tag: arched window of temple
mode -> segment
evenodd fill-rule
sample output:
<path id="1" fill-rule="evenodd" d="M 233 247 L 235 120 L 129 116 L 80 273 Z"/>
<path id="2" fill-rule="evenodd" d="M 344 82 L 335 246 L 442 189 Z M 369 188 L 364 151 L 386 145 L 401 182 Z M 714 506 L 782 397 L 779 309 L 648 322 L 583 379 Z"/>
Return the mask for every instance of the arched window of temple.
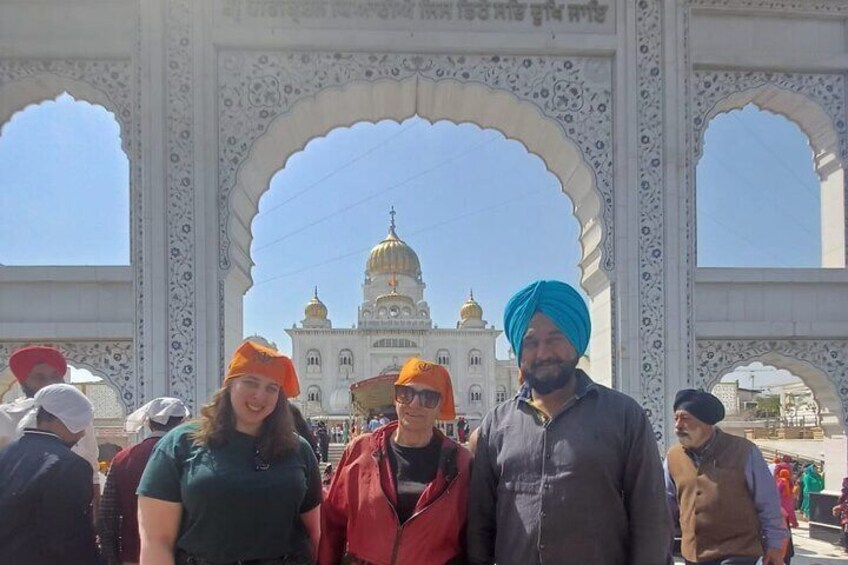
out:
<path id="1" fill-rule="evenodd" d="M 321 372 L 321 357 L 320 352 L 316 349 L 310 349 L 306 355 L 306 360 L 307 372 L 313 373 Z"/>

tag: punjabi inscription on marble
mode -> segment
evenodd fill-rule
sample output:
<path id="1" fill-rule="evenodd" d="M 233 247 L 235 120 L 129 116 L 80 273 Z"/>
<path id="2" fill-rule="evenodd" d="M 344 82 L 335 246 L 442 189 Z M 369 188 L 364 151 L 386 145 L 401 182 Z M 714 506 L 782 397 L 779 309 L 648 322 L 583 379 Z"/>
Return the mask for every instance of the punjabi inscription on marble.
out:
<path id="1" fill-rule="evenodd" d="M 273 27 L 287 27 L 312 24 L 332 27 L 356 25 L 386 28 L 446 29 L 470 27 L 476 31 L 510 31 L 520 29 L 542 29 L 546 31 L 580 31 L 612 34 L 615 30 L 613 9 L 610 3 L 597 0 L 565 3 L 552 0 L 523 1 L 515 0 L 294 0 L 218 0 L 217 15 L 230 22 L 255 24 L 263 21 Z"/>

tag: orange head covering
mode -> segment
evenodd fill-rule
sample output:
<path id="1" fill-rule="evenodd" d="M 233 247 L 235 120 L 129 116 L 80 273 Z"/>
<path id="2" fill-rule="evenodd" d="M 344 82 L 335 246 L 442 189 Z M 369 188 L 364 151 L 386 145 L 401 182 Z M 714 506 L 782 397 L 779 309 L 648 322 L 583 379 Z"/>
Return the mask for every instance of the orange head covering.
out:
<path id="1" fill-rule="evenodd" d="M 236 351 L 229 365 L 224 382 L 247 375 L 256 375 L 268 378 L 279 384 L 287 398 L 292 398 L 298 396 L 300 392 L 299 383 L 295 368 L 291 360 L 274 349 L 257 344 L 246 340 Z"/>
<path id="2" fill-rule="evenodd" d="M 784 468 L 779 470 L 778 475 L 779 478 L 790 480 L 791 478 L 791 472 L 787 469 Z"/>
<path id="3" fill-rule="evenodd" d="M 29 346 L 17 350 L 12 354 L 9 360 L 10 369 L 17 380 L 22 383 L 26 380 L 30 373 L 37 364 L 47 364 L 53 367 L 63 377 L 67 371 L 67 363 L 62 353 L 55 348 L 44 346 Z"/>
<path id="4" fill-rule="evenodd" d="M 447 370 L 440 365 L 414 357 L 407 359 L 394 385 L 406 385 L 412 383 L 424 384 L 440 392 L 442 397 L 439 420 L 452 420 L 456 418 L 454 399 L 450 376 Z"/>

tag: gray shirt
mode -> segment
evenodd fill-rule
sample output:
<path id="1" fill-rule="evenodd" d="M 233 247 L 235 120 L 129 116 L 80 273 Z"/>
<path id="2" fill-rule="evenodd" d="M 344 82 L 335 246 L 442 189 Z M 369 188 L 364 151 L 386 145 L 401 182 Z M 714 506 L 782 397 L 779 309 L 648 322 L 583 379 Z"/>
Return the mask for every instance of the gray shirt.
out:
<path id="1" fill-rule="evenodd" d="M 498 406 L 482 420 L 471 481 L 468 520 L 468 554 L 471 564 L 528 565 L 539 564 L 578 565 L 670 565 L 671 531 L 669 513 L 665 500 L 664 478 L 656 440 L 644 411 L 632 398 L 592 382 L 586 374 L 578 370 L 575 401 L 548 421 L 531 403 L 530 389 L 525 386 L 514 399 Z"/>

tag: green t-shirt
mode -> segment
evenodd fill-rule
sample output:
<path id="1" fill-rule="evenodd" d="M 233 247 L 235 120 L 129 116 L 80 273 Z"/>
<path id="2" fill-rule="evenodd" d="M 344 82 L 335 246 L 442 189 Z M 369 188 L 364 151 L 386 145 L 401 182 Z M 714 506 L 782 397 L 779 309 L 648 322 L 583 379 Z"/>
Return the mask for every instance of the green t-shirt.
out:
<path id="1" fill-rule="evenodd" d="M 237 432 L 224 447 L 213 449 L 198 445 L 190 437 L 198 424 L 189 423 L 178 426 L 159 441 L 146 467 L 137 491 L 137 495 L 182 504 L 183 512 L 176 547 L 210 562 L 231 562 L 239 560 L 270 559 L 289 554 L 300 554 L 309 547 L 308 534 L 300 519 L 300 515 L 316 507 L 322 499 L 320 475 L 316 458 L 309 444 L 299 436 L 299 450 L 289 454 L 263 471 L 257 469 L 254 437 Z"/>

